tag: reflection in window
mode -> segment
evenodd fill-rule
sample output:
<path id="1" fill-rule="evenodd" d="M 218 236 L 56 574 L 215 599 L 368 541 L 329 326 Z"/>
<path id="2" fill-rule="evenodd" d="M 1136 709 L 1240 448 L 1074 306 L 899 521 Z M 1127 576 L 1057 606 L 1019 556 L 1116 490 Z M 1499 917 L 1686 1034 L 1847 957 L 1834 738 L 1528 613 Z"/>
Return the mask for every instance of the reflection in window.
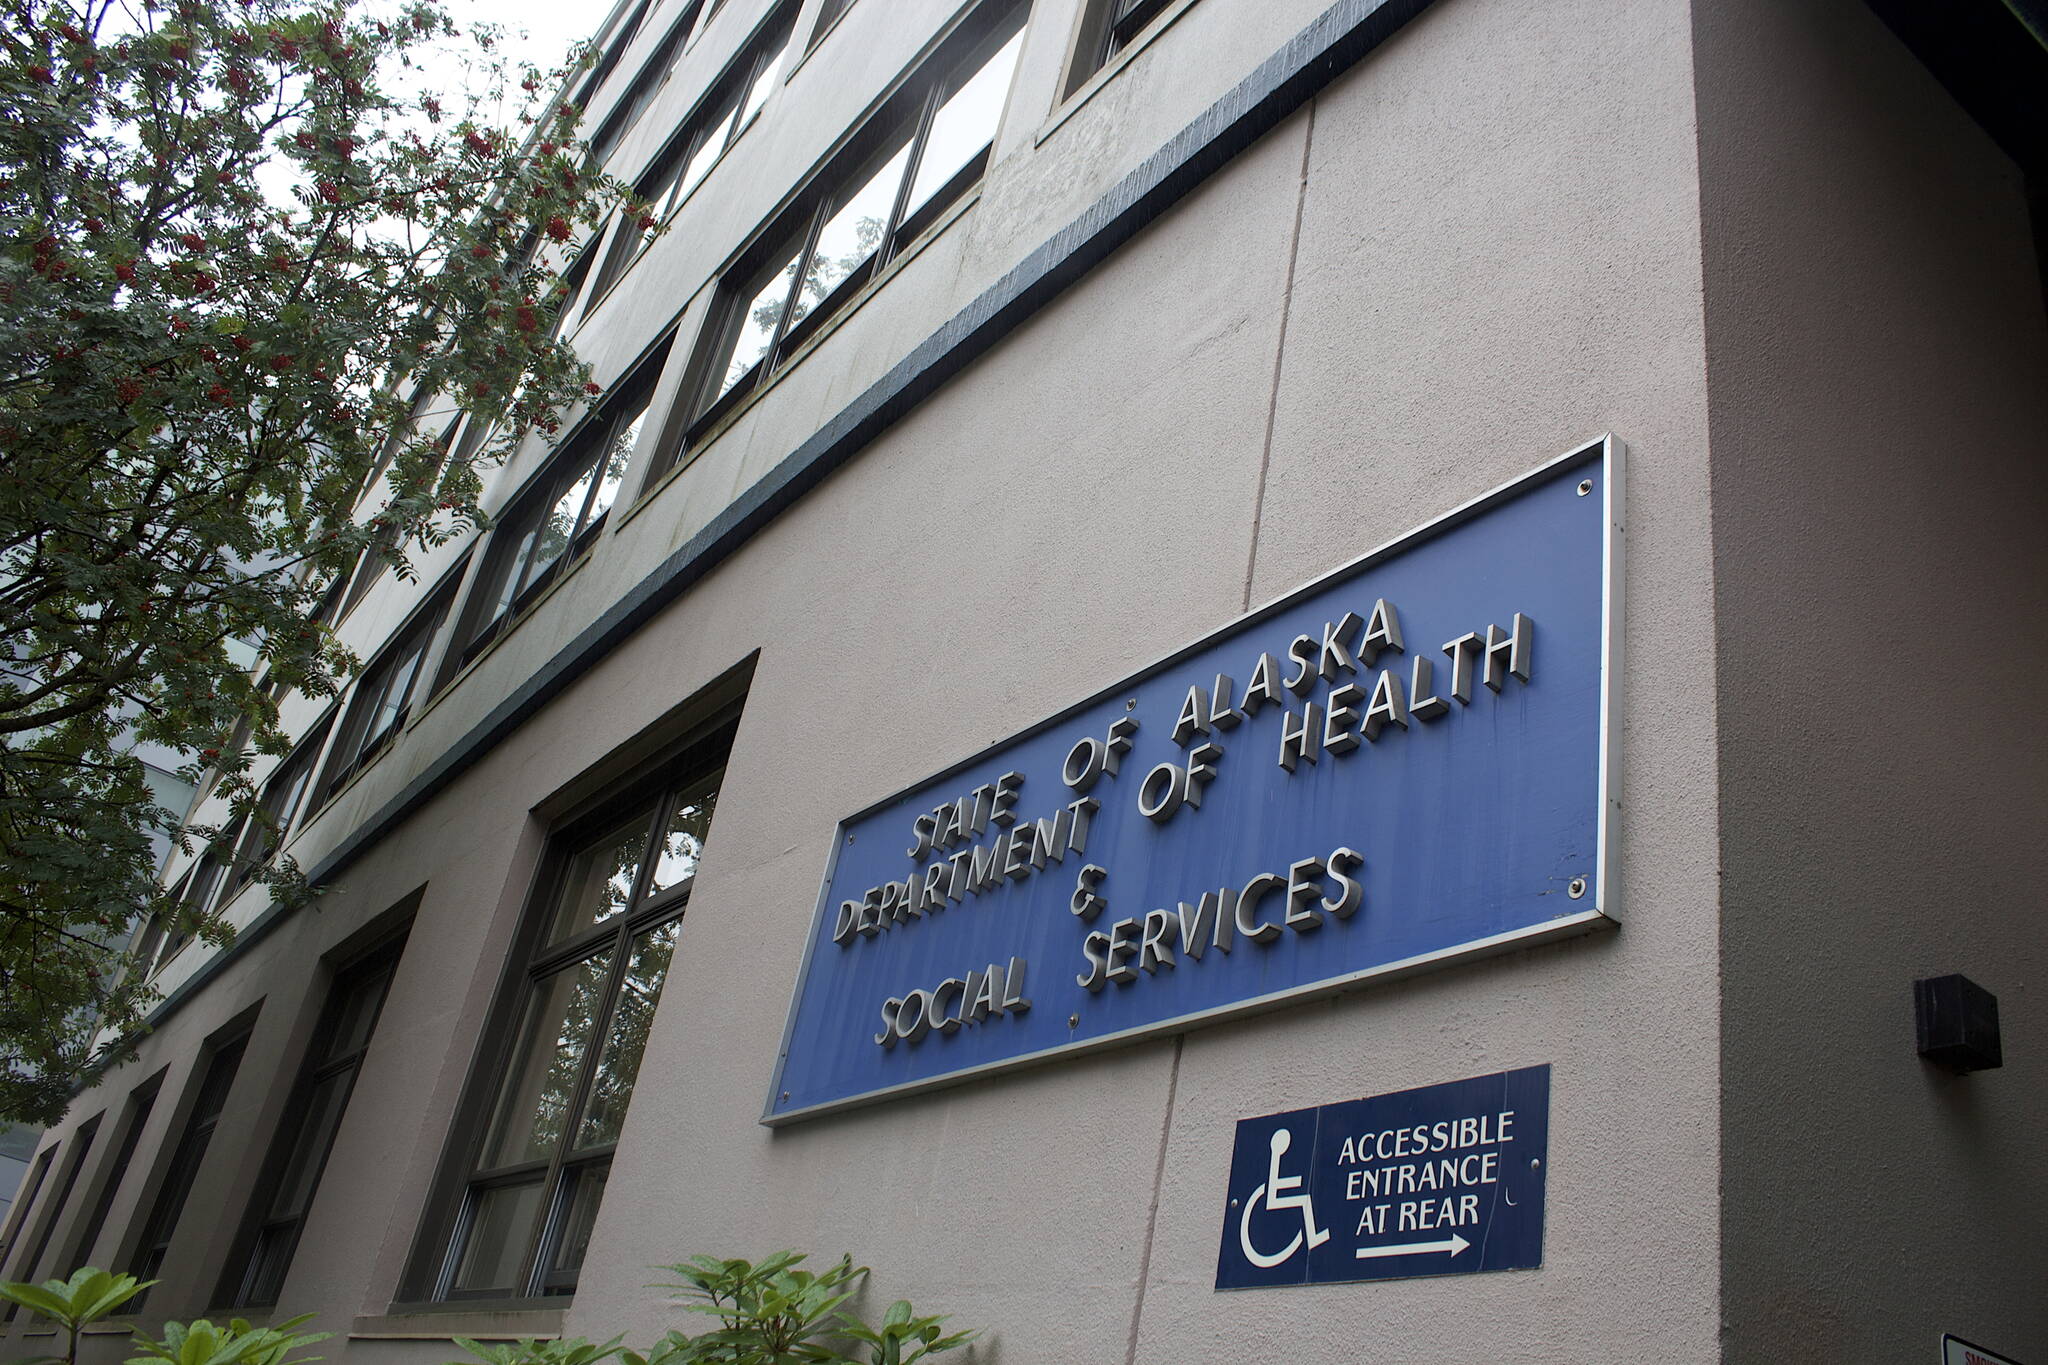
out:
<path id="1" fill-rule="evenodd" d="M 1021 47 L 1024 6 L 993 0 L 848 142 L 849 152 L 821 175 L 750 264 L 723 280 L 724 320 L 707 329 L 696 371 L 700 387 L 684 445 L 698 441 L 806 339 L 977 182 L 985 168 Z M 681 449 L 663 454 L 668 464 L 680 457 Z"/>
<path id="2" fill-rule="evenodd" d="M 464 664 L 481 654 L 519 611 L 537 599 L 560 570 L 595 542 L 625 476 L 672 339 L 664 338 L 591 418 L 581 423 L 559 454 L 499 519 L 489 550 L 439 682 L 444 686 Z"/>
<path id="3" fill-rule="evenodd" d="M 635 198 L 646 207 L 650 221 L 644 226 L 634 219 L 619 222 L 594 293 L 603 294 L 639 256 L 652 239 L 654 225 L 669 217 L 759 113 L 786 64 L 797 6 L 787 2 L 769 16 L 650 165 L 635 186 Z"/>
<path id="4" fill-rule="evenodd" d="M 338 792 L 353 774 L 374 760 L 397 734 L 424 692 L 418 675 L 451 604 L 461 572 L 460 567 L 445 577 L 444 584 L 369 665 L 356 683 L 321 780 L 316 805 Z"/>
<path id="5" fill-rule="evenodd" d="M 523 976 L 521 1013 L 496 1078 L 489 1116 L 478 1135 L 434 1297 L 521 1297 L 572 1292 L 598 1215 L 615 1144 L 620 1139 L 716 801 L 722 759 L 731 731 L 723 730 L 699 747 L 687 778 L 605 820 L 590 822 L 551 854 L 534 953 Z"/>

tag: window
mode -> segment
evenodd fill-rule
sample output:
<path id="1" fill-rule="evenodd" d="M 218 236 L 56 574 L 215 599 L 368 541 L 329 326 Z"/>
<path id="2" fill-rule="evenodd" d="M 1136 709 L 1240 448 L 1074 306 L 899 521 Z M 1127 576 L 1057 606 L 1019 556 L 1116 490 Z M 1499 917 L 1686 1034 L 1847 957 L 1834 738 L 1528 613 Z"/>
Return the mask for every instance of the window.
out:
<path id="1" fill-rule="evenodd" d="M 393 565 L 394 556 L 400 544 L 399 528 L 395 522 L 381 527 L 372 541 L 359 555 L 337 614 L 337 619 L 350 613 Z M 377 489 L 395 461 L 399 448 L 414 436 L 413 429 L 409 426 L 393 435 L 369 480 L 369 490 Z M 459 414 L 442 429 L 436 443 L 438 454 L 436 473 L 445 466 L 449 453 L 453 451 L 468 414 Z"/>
<path id="2" fill-rule="evenodd" d="M 786 3 L 772 12 L 755 36 L 718 79 L 636 185 L 635 197 L 648 206 L 648 216 L 658 223 L 674 212 L 726 150 L 753 121 L 770 93 L 785 61 L 795 20 L 795 4 Z M 593 296 L 600 296 L 635 262 L 651 240 L 652 229 L 621 219 L 606 255 Z"/>
<path id="3" fill-rule="evenodd" d="M 219 1298 L 236 1308 L 262 1308 L 276 1305 L 305 1221 L 397 965 L 400 943 L 381 950 L 338 975 L 319 1024 L 295 1098 L 261 1180 L 248 1227 L 243 1232 Z"/>
<path id="4" fill-rule="evenodd" d="M 63 1174 L 48 1207 L 41 1212 L 39 1226 L 25 1253 L 14 1265 L 11 1279 L 36 1283 L 38 1269 L 94 1144 L 103 1115 L 97 1115 L 80 1127 L 72 1141 Z M 3 1321 L 12 1321 L 16 1313 L 16 1305 L 10 1305 Z M 60 1273 L 68 1274 L 70 1268 L 64 1267 Z"/>
<path id="5" fill-rule="evenodd" d="M 850 140 L 846 154 L 836 160 L 721 284 L 720 309 L 705 334 L 695 371 L 697 416 L 686 434 L 686 445 L 696 443 L 870 281 L 892 257 L 917 237 L 979 180 L 985 168 L 1021 43 L 1024 7 L 1016 4 L 988 4 Z"/>
<path id="6" fill-rule="evenodd" d="M 0 1239 L 0 1265 L 6 1265 L 28 1214 L 35 1204 L 57 1148 L 54 1144 L 41 1151 L 28 1177 L 18 1192 L 8 1221 L 4 1239 Z"/>
<path id="7" fill-rule="evenodd" d="M 585 109 L 615 69 L 644 21 L 651 0 L 640 0 L 618 32 L 609 42 L 572 102 L 580 109 Z"/>
<path id="8" fill-rule="evenodd" d="M 671 27 L 627 91 L 620 99 L 590 142 L 592 160 L 600 165 L 634 125 L 666 81 L 678 55 L 697 18 L 699 4 L 689 4 Z"/>
<path id="9" fill-rule="evenodd" d="M 65 1264 L 73 1266 L 90 1264 L 93 1251 L 133 1157 L 155 1102 L 161 1079 L 160 1073 L 131 1094 L 128 1104 L 129 1116 L 113 1160 L 93 1207 L 73 1241 Z"/>
<path id="10" fill-rule="evenodd" d="M 535 600 L 564 565 L 571 563 L 596 540 L 627 470 L 672 340 L 665 337 L 593 415 L 579 425 L 560 453 L 507 510 L 495 528 L 483 570 L 470 592 L 460 633 L 461 647 L 451 651 L 442 683 L 483 651 L 521 610 Z"/>
<path id="11" fill-rule="evenodd" d="M 731 731 L 729 722 L 685 755 L 678 774 L 660 789 L 566 827 L 551 845 L 508 998 L 501 1002 L 503 1053 L 479 1067 L 489 1089 L 471 1094 L 467 1137 L 458 1140 L 461 1165 L 443 1203 L 445 1232 L 427 1234 L 421 1290 L 434 1299 L 503 1299 L 572 1293 L 587 1250 L 673 949 L 712 817 Z"/>
<path id="12" fill-rule="evenodd" d="M 273 771 L 263 788 L 258 804 L 268 819 L 249 819 L 236 848 L 234 873 L 230 880 L 230 896 L 249 880 L 255 868 L 269 862 L 291 833 L 300 815 L 307 809 L 313 771 L 329 732 L 329 718 L 322 718 Z"/>
<path id="13" fill-rule="evenodd" d="M 178 1220 L 194 1184 L 214 1130 L 222 1113 L 247 1042 L 246 1032 L 211 1049 L 193 1106 L 148 1216 L 143 1224 L 129 1272 L 144 1281 L 156 1278 L 165 1261 Z M 148 1290 L 129 1302 L 128 1312 L 139 1313 Z"/>
<path id="14" fill-rule="evenodd" d="M 1089 7 L 1081 26 L 1075 59 L 1071 65 L 1064 96 L 1070 95 L 1120 52 L 1131 45 L 1169 6 L 1173 0 L 1096 0 Z"/>
<path id="15" fill-rule="evenodd" d="M 816 23 L 807 42 L 807 51 L 818 43 L 846 9 L 850 7 L 852 0 L 823 0 Z"/>
<path id="16" fill-rule="evenodd" d="M 427 655 L 450 604 L 461 572 L 459 566 L 361 674 L 341 723 L 320 784 L 316 806 L 332 797 L 350 777 L 377 757 L 401 729 L 415 700 L 425 694 L 419 678 Z"/>

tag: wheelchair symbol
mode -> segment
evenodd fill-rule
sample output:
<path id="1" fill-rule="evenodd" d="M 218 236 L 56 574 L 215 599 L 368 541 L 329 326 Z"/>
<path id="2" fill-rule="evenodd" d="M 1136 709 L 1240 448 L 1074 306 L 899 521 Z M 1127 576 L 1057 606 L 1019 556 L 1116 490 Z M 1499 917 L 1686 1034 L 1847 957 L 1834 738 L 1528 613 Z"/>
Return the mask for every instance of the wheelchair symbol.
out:
<path id="1" fill-rule="evenodd" d="M 1245 1258 L 1259 1268 L 1273 1268 L 1289 1260 L 1301 1247 L 1305 1237 L 1308 1248 L 1315 1249 L 1330 1239 L 1330 1231 L 1316 1227 L 1312 1196 L 1302 1189 L 1303 1177 L 1281 1175 L 1281 1158 L 1289 1148 L 1292 1138 L 1290 1130 L 1283 1127 L 1272 1133 L 1268 1181 L 1257 1187 L 1245 1201 L 1240 1223 L 1240 1245 Z M 1300 1209 L 1304 1230 L 1295 1234 L 1281 1251 L 1271 1254 L 1262 1253 L 1254 1247 L 1250 1227 L 1252 1215 L 1262 1202 L 1269 1211 Z"/>

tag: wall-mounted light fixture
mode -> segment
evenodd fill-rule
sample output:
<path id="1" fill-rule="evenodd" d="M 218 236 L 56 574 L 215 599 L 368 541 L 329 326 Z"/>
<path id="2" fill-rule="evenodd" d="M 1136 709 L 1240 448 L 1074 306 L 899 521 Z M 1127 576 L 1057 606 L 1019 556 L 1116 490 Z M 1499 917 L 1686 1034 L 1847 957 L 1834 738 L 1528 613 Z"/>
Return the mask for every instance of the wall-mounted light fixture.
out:
<path id="1" fill-rule="evenodd" d="M 1958 1074 L 2001 1067 L 2002 1059 L 1996 996 L 1959 973 L 1914 981 L 1917 1045 L 1921 1056 Z"/>

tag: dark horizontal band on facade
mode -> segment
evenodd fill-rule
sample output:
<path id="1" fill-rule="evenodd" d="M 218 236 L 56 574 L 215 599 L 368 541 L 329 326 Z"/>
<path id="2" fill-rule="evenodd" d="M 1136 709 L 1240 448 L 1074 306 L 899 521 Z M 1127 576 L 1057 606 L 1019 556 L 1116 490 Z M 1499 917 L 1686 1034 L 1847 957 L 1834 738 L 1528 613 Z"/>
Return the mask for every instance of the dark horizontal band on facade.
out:
<path id="1" fill-rule="evenodd" d="M 431 765 L 306 872 L 313 886 L 328 883 L 785 511 L 917 406 L 1388 39 L 1432 0 L 1338 0 L 1069 224 L 1052 235 L 739 496 L 508 696 Z M 293 911 L 274 903 L 152 1010 L 142 1026 L 157 1028 Z"/>

